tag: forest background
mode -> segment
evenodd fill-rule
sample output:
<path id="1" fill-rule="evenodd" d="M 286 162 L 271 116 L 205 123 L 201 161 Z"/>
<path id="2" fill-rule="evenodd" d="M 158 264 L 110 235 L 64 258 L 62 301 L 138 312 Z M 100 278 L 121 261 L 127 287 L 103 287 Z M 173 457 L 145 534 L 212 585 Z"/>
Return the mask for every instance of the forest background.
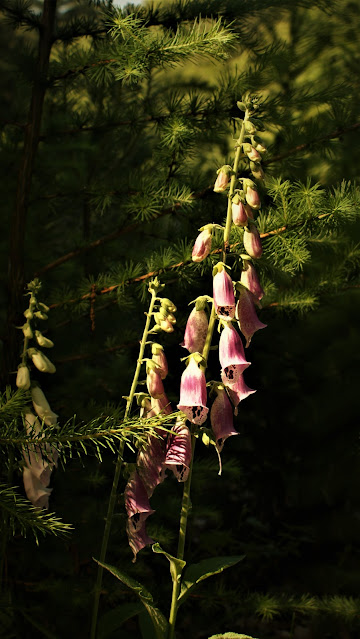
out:
<path id="1" fill-rule="evenodd" d="M 56 343 L 51 355 L 58 372 L 37 377 L 62 425 L 75 414 L 77 423 L 120 415 L 132 378 L 146 305 L 147 274 L 157 272 L 178 309 L 176 331 L 164 339 L 170 367 L 168 397 L 176 405 L 184 351 L 180 348 L 191 299 L 211 291 L 211 265 L 191 265 L 191 246 L 201 224 L 224 221 L 226 199 L 211 191 L 218 167 L 232 160 L 236 102 L 248 90 L 264 98 L 265 145 L 262 232 L 287 225 L 287 233 L 268 237 L 260 263 L 266 294 L 260 317 L 269 326 L 253 338 L 248 384 L 258 392 L 241 405 L 237 425 L 241 435 L 227 442 L 223 455 L 223 476 L 218 478 L 216 454 L 204 448 L 194 473 L 193 508 L 187 553 L 195 561 L 212 554 L 246 554 L 243 563 L 200 589 L 179 618 L 179 638 L 189 633 L 201 639 L 226 629 L 263 637 L 355 637 L 359 630 L 359 544 L 360 522 L 357 375 L 360 347 L 357 328 L 359 248 L 358 243 L 359 116 L 360 6 L 345 0 L 312 6 L 309 2 L 194 0 L 125 6 L 123 16 L 135 15 L 150 35 L 166 33 L 172 38 L 179 26 L 201 19 L 209 30 L 219 17 L 235 37 L 230 46 L 215 32 L 205 45 L 198 34 L 191 35 L 184 52 L 173 59 L 149 41 L 146 56 L 136 43 L 136 25 L 130 21 L 128 34 L 109 33 L 112 2 L 59 1 L 45 85 L 39 79 L 38 43 L 44 2 L 0 0 L 1 165 L 1 282 L 2 388 L 14 386 L 21 345 L 15 328 L 26 305 L 22 284 L 38 276 L 42 281 L 41 300 L 50 306 L 48 334 Z M 50 510 L 75 529 L 64 539 L 49 534 L 36 545 L 31 532 L 9 538 L 3 525 L 3 587 L 0 637 L 87 637 L 93 586 L 107 500 L 113 472 L 114 453 L 104 448 L 101 464 L 89 440 L 88 455 L 75 456 L 53 473 Z M 108 558 L 144 583 L 156 583 L 159 602 L 170 597 L 162 585 L 169 568 L 144 549 L 133 566 L 125 532 L 125 516 L 120 498 Z M 176 518 L 181 498 L 178 484 L 169 481 L 153 496 L 157 515 L 147 528 L 152 537 L 171 550 L 175 542 Z M 21 446 L 9 445 L 9 435 L 0 439 L 2 481 L 23 495 Z M 128 592 L 109 576 L 105 580 L 102 615 L 129 600 Z M 33 165 L 20 198 L 18 176 L 24 167 L 25 150 Z M 40 85 L 46 88 L 39 122 L 31 101 Z M 123 626 L 121 637 L 141 636 L 133 618 Z M 316 221 L 316 212 L 332 210 L 327 227 Z M 25 400 L 18 396 L 12 408 L 20 414 Z M 209 628 L 205 623 L 210 610 L 217 615 Z M 10 410 L 14 433 L 20 422 Z M 8 270 L 9 255 L 15 255 L 16 265 Z"/>

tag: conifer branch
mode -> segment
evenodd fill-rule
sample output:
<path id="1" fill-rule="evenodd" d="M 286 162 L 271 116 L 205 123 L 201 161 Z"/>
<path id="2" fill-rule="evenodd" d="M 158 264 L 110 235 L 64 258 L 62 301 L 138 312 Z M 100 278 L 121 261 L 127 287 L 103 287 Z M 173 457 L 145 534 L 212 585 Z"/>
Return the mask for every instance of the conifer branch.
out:
<path id="1" fill-rule="evenodd" d="M 11 487 L 4 484 L 0 484 L 0 521 L 4 526 L 5 522 L 8 528 L 8 533 L 14 535 L 18 532 L 25 537 L 29 531 L 34 535 L 36 543 L 39 544 L 39 534 L 45 535 L 50 534 L 57 536 L 63 537 L 67 535 L 72 531 L 73 527 L 69 524 L 63 522 L 53 514 L 35 507 L 27 500 L 17 493 L 16 488 Z"/>

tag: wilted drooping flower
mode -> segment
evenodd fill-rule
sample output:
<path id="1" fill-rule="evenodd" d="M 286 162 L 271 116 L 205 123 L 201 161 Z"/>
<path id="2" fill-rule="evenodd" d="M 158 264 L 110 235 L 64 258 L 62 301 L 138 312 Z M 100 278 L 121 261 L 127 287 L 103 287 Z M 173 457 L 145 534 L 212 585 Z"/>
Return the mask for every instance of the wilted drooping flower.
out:
<path id="1" fill-rule="evenodd" d="M 267 325 L 262 323 L 257 316 L 253 300 L 252 295 L 247 289 L 242 287 L 240 291 L 239 298 L 236 308 L 236 316 L 240 330 L 246 339 L 246 347 L 248 347 L 251 341 L 253 335 L 257 330 L 265 328 Z"/>
<path id="2" fill-rule="evenodd" d="M 137 461 L 137 470 L 149 499 L 151 497 L 157 485 L 163 481 L 165 477 L 165 449 L 166 447 L 164 439 L 153 436 L 149 436 L 146 446 L 138 452 Z"/>
<path id="3" fill-rule="evenodd" d="M 244 261 L 244 267 L 242 271 L 240 280 L 241 284 L 247 288 L 252 294 L 257 302 L 261 300 L 264 295 L 264 292 L 262 288 L 255 268 L 248 259 Z"/>
<path id="4" fill-rule="evenodd" d="M 251 258 L 257 259 L 261 257 L 263 251 L 260 236 L 258 230 L 254 224 L 249 224 L 249 226 L 244 229 L 243 243 L 246 251 Z"/>
<path id="5" fill-rule="evenodd" d="M 160 373 L 156 364 L 152 360 L 148 360 L 146 366 L 146 371 L 147 375 L 146 382 L 148 390 L 150 396 L 156 399 L 160 398 L 165 393 Z"/>
<path id="6" fill-rule="evenodd" d="M 191 353 L 198 352 L 202 352 L 205 344 L 208 328 L 208 319 L 205 310 L 198 310 L 196 305 L 191 312 L 187 321 L 184 337 L 184 341 L 180 344 Z"/>
<path id="7" fill-rule="evenodd" d="M 242 373 L 251 363 L 246 361 L 242 342 L 239 335 L 230 322 L 224 322 L 224 327 L 221 334 L 219 344 L 219 357 L 222 370 L 222 381 L 228 385 L 234 384 Z"/>
<path id="8" fill-rule="evenodd" d="M 212 230 L 211 232 L 212 225 L 206 225 L 201 231 L 196 240 L 192 252 L 192 261 L 196 262 L 200 262 L 204 260 L 209 254 L 211 250 L 212 234 Z"/>
<path id="9" fill-rule="evenodd" d="M 30 387 L 30 374 L 29 370 L 27 366 L 23 364 L 19 364 L 16 380 L 16 386 L 24 390 L 28 390 Z"/>
<path id="10" fill-rule="evenodd" d="M 37 369 L 42 372 L 51 373 L 56 373 L 56 368 L 54 364 L 40 351 L 34 348 L 28 349 L 28 353 Z"/>
<path id="11" fill-rule="evenodd" d="M 235 384 L 228 386 L 228 392 L 231 400 L 234 405 L 235 409 L 235 415 L 237 415 L 237 407 L 242 400 L 246 399 L 250 395 L 257 391 L 248 387 L 245 383 L 243 374 L 241 374 Z"/>
<path id="12" fill-rule="evenodd" d="M 223 263 L 219 262 L 215 268 L 218 269 L 213 279 L 213 295 L 215 310 L 219 318 L 228 319 L 234 318 L 235 314 L 235 299 L 232 279 L 228 274 Z"/>
<path id="13" fill-rule="evenodd" d="M 221 192 L 225 191 L 228 185 L 230 177 L 232 173 L 232 167 L 229 165 L 223 165 L 217 172 L 217 178 L 214 187 L 214 192 Z"/>
<path id="14" fill-rule="evenodd" d="M 195 353 L 189 356 L 189 362 L 187 367 L 183 373 L 181 378 L 180 393 L 180 400 L 177 408 L 182 411 L 191 422 L 200 425 L 205 421 L 207 417 L 208 409 L 206 405 L 207 401 L 206 383 L 205 376 L 198 366 L 198 362 L 202 359 L 200 353 Z"/>
<path id="15" fill-rule="evenodd" d="M 221 451 L 224 445 L 225 440 L 230 436 L 238 434 L 233 425 L 233 412 L 232 407 L 223 384 L 216 384 L 216 391 L 217 395 L 213 403 L 210 413 L 210 418 L 212 430 L 213 430 L 218 450 Z"/>
<path id="16" fill-rule="evenodd" d="M 156 512 L 151 509 L 145 488 L 139 475 L 135 470 L 130 477 L 125 490 L 125 506 L 128 517 L 127 527 L 126 527 L 129 543 L 134 555 L 133 561 L 136 561 L 136 556 L 138 552 L 148 544 L 154 543 L 153 541 L 146 533 L 145 526 L 145 522 L 148 516 Z"/>
<path id="17" fill-rule="evenodd" d="M 162 345 L 157 343 L 153 343 L 151 349 L 152 347 L 152 361 L 154 361 L 157 366 L 157 371 L 162 379 L 165 379 L 168 373 L 168 365 L 166 357 Z"/>
<path id="18" fill-rule="evenodd" d="M 179 482 L 184 482 L 187 480 L 189 473 L 189 469 L 192 455 L 191 442 L 191 434 L 183 419 L 178 419 L 175 424 L 171 429 L 177 434 L 170 434 L 168 438 L 165 461 L 165 467 L 173 471 L 175 476 Z"/>

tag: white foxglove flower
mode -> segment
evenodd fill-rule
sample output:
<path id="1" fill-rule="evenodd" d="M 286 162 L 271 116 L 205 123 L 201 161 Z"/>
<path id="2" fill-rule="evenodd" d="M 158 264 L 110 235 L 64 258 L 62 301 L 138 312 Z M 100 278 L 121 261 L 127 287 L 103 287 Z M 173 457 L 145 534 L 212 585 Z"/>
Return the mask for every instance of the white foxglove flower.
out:
<path id="1" fill-rule="evenodd" d="M 40 331 L 36 330 L 35 333 L 36 339 L 40 347 L 50 348 L 54 346 L 54 343 L 49 339 L 44 336 L 43 335 Z"/>
<path id="2" fill-rule="evenodd" d="M 56 425 L 58 416 L 52 411 L 48 402 L 43 392 L 39 386 L 32 386 L 31 391 L 32 398 L 34 410 L 40 418 L 48 426 L 52 426 Z"/>
<path id="3" fill-rule="evenodd" d="M 34 364 L 39 371 L 49 373 L 56 373 L 56 368 L 54 364 L 40 351 L 36 349 L 29 349 L 28 352 Z"/>

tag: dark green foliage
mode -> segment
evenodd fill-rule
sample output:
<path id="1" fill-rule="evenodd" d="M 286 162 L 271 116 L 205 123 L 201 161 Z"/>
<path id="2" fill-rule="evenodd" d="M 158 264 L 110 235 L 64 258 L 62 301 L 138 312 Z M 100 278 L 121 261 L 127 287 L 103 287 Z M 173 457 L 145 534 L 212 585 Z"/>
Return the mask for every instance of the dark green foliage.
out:
<path id="1" fill-rule="evenodd" d="M 44 301 L 50 305 L 49 322 L 57 373 L 49 377 L 33 371 L 59 417 L 60 428 L 45 427 L 44 442 L 55 444 L 67 463 L 54 472 L 50 515 L 33 511 L 23 496 L 21 481 L 22 447 L 36 442 L 25 434 L 20 416 L 30 401 L 29 393 L 5 391 L 0 403 L 1 502 L 6 522 L 6 594 L 0 603 L 0 635 L 6 637 L 88 637 L 92 593 L 107 502 L 118 441 L 130 442 L 124 455 L 129 469 L 146 434 L 135 409 L 127 425 L 122 425 L 123 397 L 128 394 L 147 306 L 147 283 L 155 271 L 166 285 L 164 293 L 178 305 L 176 330 L 162 340 L 171 366 L 165 389 L 175 407 L 185 351 L 180 348 L 191 299 L 211 291 L 211 268 L 220 259 L 216 252 L 201 264 L 191 263 L 191 249 L 199 227 L 209 222 L 223 224 L 227 198 L 212 192 L 217 167 L 232 160 L 239 111 L 235 104 L 248 89 L 263 96 L 265 188 L 260 190 L 264 205 L 257 220 L 265 251 L 257 266 L 266 295 L 259 316 L 269 327 L 253 337 L 247 383 L 258 392 L 241 405 L 236 425 L 242 435 L 230 439 L 223 450 L 223 475 L 219 479 L 216 455 L 199 443 L 192 495 L 193 509 L 186 551 L 188 563 L 197 564 L 211 555 L 247 555 L 240 565 L 200 586 L 195 597 L 190 595 L 179 616 L 179 635 L 204 639 L 225 631 L 273 639 L 277 630 L 293 631 L 297 623 L 312 627 L 314 639 L 338 638 L 344 627 L 357 636 L 359 612 L 359 520 L 358 427 L 355 383 L 358 367 L 359 209 L 358 33 L 360 12 L 356 3 L 287 2 L 275 0 L 189 0 L 114 9 L 111 2 L 58 2 L 58 16 L 49 67 L 38 149 L 31 184 L 24 245 L 25 279 L 42 278 Z M 6 335 L 7 263 L 10 225 L 36 64 L 42 2 L 0 0 L 0 64 L 3 99 L 0 107 L 1 233 L 1 333 Z M 119 495 L 108 561 L 150 589 L 162 611 L 169 608 L 168 563 L 145 548 L 134 567 L 127 544 L 123 498 Z M 169 552 L 175 554 L 181 487 L 170 477 L 156 491 L 151 502 L 157 513 L 149 519 L 148 532 Z M 114 578 L 107 576 L 101 611 L 110 636 L 139 637 L 136 602 Z M 75 528 L 65 539 L 41 538 L 44 532 L 62 533 L 69 530 L 62 520 Z M 219 376 L 216 342 L 210 357 L 211 378 Z M 234 229 L 230 243 L 242 245 L 242 229 Z M 236 258 L 228 257 L 235 276 L 241 273 Z M 9 374 L 13 384 L 21 344 Z M 113 614 L 117 609 L 123 623 L 120 631 Z M 141 617 L 140 626 L 146 632 L 146 618 Z M 37 549 L 32 534 L 42 539 Z"/>

